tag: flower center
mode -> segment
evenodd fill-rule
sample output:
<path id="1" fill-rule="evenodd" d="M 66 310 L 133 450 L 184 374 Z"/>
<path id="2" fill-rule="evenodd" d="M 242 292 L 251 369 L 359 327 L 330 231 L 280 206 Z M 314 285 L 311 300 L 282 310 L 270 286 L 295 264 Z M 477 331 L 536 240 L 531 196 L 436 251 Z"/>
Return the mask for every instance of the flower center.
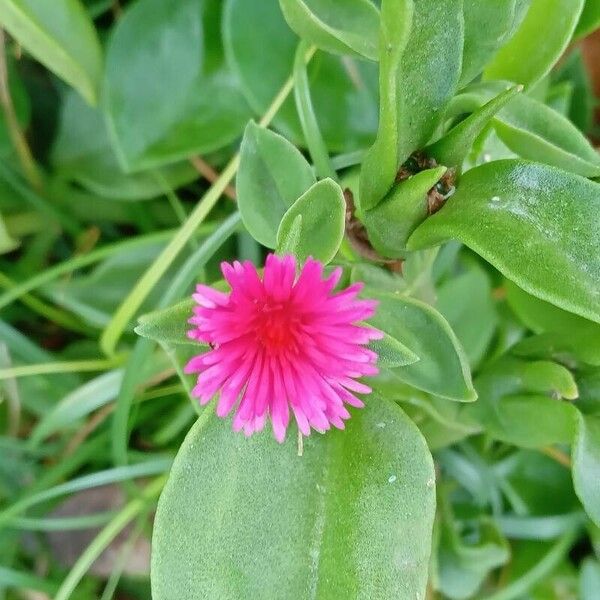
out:
<path id="1" fill-rule="evenodd" d="M 292 312 L 291 308 L 287 302 L 278 302 L 268 301 L 257 307 L 257 317 L 255 330 L 258 340 L 267 351 L 287 349 L 295 343 L 295 332 L 297 328 L 298 319 Z"/>

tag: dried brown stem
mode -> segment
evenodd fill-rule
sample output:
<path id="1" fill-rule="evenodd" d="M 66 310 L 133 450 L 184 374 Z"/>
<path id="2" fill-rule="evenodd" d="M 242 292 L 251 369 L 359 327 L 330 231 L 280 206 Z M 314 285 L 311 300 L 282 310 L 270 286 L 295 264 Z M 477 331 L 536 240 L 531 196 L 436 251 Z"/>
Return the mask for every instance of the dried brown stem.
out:
<path id="1" fill-rule="evenodd" d="M 570 469 L 571 467 L 571 460 L 569 456 L 560 450 L 551 446 L 547 446 L 540 449 L 541 452 L 563 466 Z"/>
<path id="2" fill-rule="evenodd" d="M 215 182 L 219 177 L 219 173 L 210 165 L 199 156 L 190 157 L 190 162 L 203 177 L 211 184 Z M 223 193 L 232 200 L 236 200 L 236 192 L 232 185 L 227 185 Z"/>

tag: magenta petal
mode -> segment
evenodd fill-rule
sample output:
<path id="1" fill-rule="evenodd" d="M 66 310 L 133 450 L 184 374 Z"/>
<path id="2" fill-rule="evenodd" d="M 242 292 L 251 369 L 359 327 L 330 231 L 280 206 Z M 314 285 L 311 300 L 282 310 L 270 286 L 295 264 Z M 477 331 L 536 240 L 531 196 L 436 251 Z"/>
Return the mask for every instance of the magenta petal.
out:
<path id="1" fill-rule="evenodd" d="M 211 344 L 212 349 L 192 358 L 183 369 L 188 374 L 200 374 L 192 393 L 204 405 L 217 395 L 216 415 L 223 418 L 235 408 L 232 428 L 249 436 L 264 428 L 267 420 L 271 421 L 274 436 L 279 443 L 284 442 L 291 413 L 302 435 L 308 436 L 312 428 L 323 433 L 332 427 L 343 429 L 350 414 L 346 406 L 363 407 L 363 401 L 353 394 L 368 394 L 372 390 L 358 378 L 377 374 L 376 353 L 366 347 L 369 341 L 382 336 L 382 332 L 362 324 L 376 311 L 377 302 L 358 298 L 363 284 L 355 284 L 341 291 L 334 291 L 343 271 L 338 267 L 326 278 L 322 263 L 309 258 L 297 274 L 296 260 L 291 256 L 279 257 L 271 253 L 267 258 L 262 278 L 250 262 L 221 263 L 222 273 L 232 290 L 227 293 L 199 284 L 193 296 L 196 304 L 189 322 L 193 328 L 187 333 L 191 339 Z"/>

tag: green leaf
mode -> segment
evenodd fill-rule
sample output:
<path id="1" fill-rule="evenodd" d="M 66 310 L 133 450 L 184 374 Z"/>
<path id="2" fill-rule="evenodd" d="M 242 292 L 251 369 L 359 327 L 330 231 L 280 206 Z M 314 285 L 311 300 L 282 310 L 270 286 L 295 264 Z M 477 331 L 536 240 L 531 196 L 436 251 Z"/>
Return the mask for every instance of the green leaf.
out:
<path id="1" fill-rule="evenodd" d="M 512 98 L 522 90 L 522 86 L 513 86 L 489 101 L 454 127 L 440 139 L 425 149 L 426 154 L 436 159 L 438 163 L 451 167 L 460 167 L 471 150 L 475 141 L 499 110 Z"/>
<path id="2" fill-rule="evenodd" d="M 460 536 L 457 524 L 452 521 L 445 520 L 442 525 L 442 530 L 438 557 L 439 581 L 437 587 L 446 597 L 454 599 L 466 599 L 472 597 L 492 570 L 497 568 L 508 562 L 510 555 L 509 545 L 493 520 L 482 516 L 474 522 L 469 529 L 470 539 L 464 539 Z"/>
<path id="3" fill-rule="evenodd" d="M 585 0 L 585 4 L 574 34 L 574 38 L 577 39 L 584 37 L 591 33 L 600 27 L 600 0 Z"/>
<path id="4" fill-rule="evenodd" d="M 600 365 L 600 325 L 561 309 L 528 294 L 510 281 L 506 281 L 505 286 L 509 305 L 523 323 L 535 333 L 548 335 L 535 338 L 537 343 L 523 341 L 514 350 L 520 354 L 533 351 L 538 346 L 538 353 L 543 347 L 542 342 L 546 341 L 546 348 L 548 352 L 553 353 L 569 352 L 592 365 Z"/>
<path id="5" fill-rule="evenodd" d="M 282 218 L 291 205 L 317 181 L 309 164 L 299 151 L 283 137 L 250 122 L 246 128 L 240 151 L 240 164 L 236 181 L 238 203 L 243 222 L 249 233 L 263 245 L 274 249 L 277 244 L 277 232 Z"/>
<path id="6" fill-rule="evenodd" d="M 495 129 L 501 141 L 516 154 L 523 158 L 553 165 L 586 177 L 594 177 L 600 174 L 600 156 L 587 139 L 570 120 L 542 102 L 524 94 L 518 94 L 493 118 Z M 502 92 L 507 84 L 500 82 L 489 82 L 472 86 L 468 90 L 465 97 L 477 102 L 489 101 L 494 95 Z"/>
<path id="7" fill-rule="evenodd" d="M 479 254 L 520 287 L 531 294 L 592 321 L 600 322 L 600 293 L 597 283 L 600 279 L 600 254 L 596 251 L 600 244 L 600 185 L 552 167 L 515 160 L 503 160 L 480 166 L 467 172 L 461 180 L 456 194 L 450 198 L 443 208 L 417 228 L 407 243 L 410 250 L 434 245 L 451 238 L 458 239 Z"/>
<path id="8" fill-rule="evenodd" d="M 496 438 L 511 444 L 526 448 L 538 448 L 556 443 L 568 444 L 572 441 L 576 425 L 576 418 L 577 412 L 572 404 L 545 396 L 529 395 L 525 396 L 507 396 L 501 399 L 500 416 L 501 428 L 486 428 L 486 432 Z"/>
<path id="9" fill-rule="evenodd" d="M 6 253 L 10 252 L 19 246 L 19 242 L 18 242 L 12 238 L 7 229 L 4 220 L 0 213 L 0 255 Z"/>
<path id="10" fill-rule="evenodd" d="M 393 185 L 398 168 L 412 152 L 424 146 L 432 136 L 442 117 L 444 109 L 456 90 L 461 68 L 463 32 L 462 0 L 449 0 L 443 3 L 436 0 L 423 0 L 415 3 L 403 0 L 383 0 L 381 22 L 382 22 L 380 60 L 380 121 L 377 141 L 367 154 L 361 170 L 359 202 L 363 210 L 374 207 L 386 194 Z M 431 47 L 444 48 L 443 52 L 431 52 Z"/>
<path id="11" fill-rule="evenodd" d="M 179 452 L 159 503 L 155 524 L 151 575 L 154 600 L 172 600 L 283 598 L 422 598 L 425 593 L 435 502 L 435 476 L 431 456 L 419 431 L 395 404 L 374 398 L 348 421 L 346 432 L 334 431 L 305 438 L 303 456 L 298 457 L 294 438 L 279 446 L 267 432 L 248 439 L 231 432 L 229 423 L 215 418 L 201 419 L 190 431 Z"/>
<path id="12" fill-rule="evenodd" d="M 555 443 L 570 443 L 576 430 L 578 412 L 573 404 L 559 399 L 564 398 L 571 400 L 578 397 L 578 389 L 572 374 L 562 365 L 547 361 L 527 361 L 510 357 L 504 357 L 488 366 L 474 381 L 479 398 L 477 403 L 463 407 L 461 419 L 466 424 L 478 423 L 491 437 L 525 448 L 533 448 Z"/>
<path id="13" fill-rule="evenodd" d="M 600 563 L 592 558 L 588 557 L 583 562 L 580 574 L 580 600 L 594 600 L 594 597 L 600 588 Z"/>
<path id="14" fill-rule="evenodd" d="M 369 345 L 370 349 L 376 352 L 378 356 L 377 363 L 379 367 L 391 368 L 409 365 L 418 361 L 419 357 L 402 343 L 388 334 L 384 334 L 382 339 L 371 341 Z"/>
<path id="15" fill-rule="evenodd" d="M 22 130 L 26 129 L 29 123 L 31 115 L 31 102 L 26 88 L 16 66 L 16 62 L 11 55 L 3 50 L 5 54 L 9 90 L 15 113 L 16 119 Z M 14 145 L 8 128 L 6 122 L 6 117 L 4 111 L 0 111 L 0 157 L 8 156 L 14 152 Z M 0 185 L 4 184 L 0 179 Z"/>
<path id="16" fill-rule="evenodd" d="M 176 188 L 197 178 L 199 174 L 188 161 L 178 163 L 150 171 L 128 174 L 124 172 L 115 154 L 110 142 L 104 118 L 100 111 L 87 105 L 74 92 L 68 92 L 63 98 L 59 128 L 52 148 L 51 159 L 60 177 L 77 183 L 102 197 L 125 201 L 132 201 L 152 198 L 165 194 L 165 186 Z"/>
<path id="17" fill-rule="evenodd" d="M 50 2 L 41 2 L 37 0 L 0 0 L 0 25 L 8 31 L 31 55 L 72 86 L 91 104 L 96 104 L 102 68 L 102 52 L 94 26 L 85 9 L 78 0 L 54 0 Z"/>
<path id="18" fill-rule="evenodd" d="M 301 263 L 311 256 L 325 264 L 332 260 L 340 247 L 344 235 L 346 206 L 342 190 L 339 185 L 332 180 L 328 178 L 315 184 L 302 195 L 287 211 L 283 216 L 277 234 L 277 245 L 279 254 L 284 249 L 293 253 Z"/>
<path id="19" fill-rule="evenodd" d="M 298 39 L 288 26 L 282 14 L 278 0 L 262 0 L 258 3 L 245 0 L 226 0 L 224 4 L 223 21 L 223 39 L 228 63 L 239 79 L 245 97 L 254 111 L 259 114 L 263 113 L 292 72 Z M 348 152 L 363 148 L 372 142 L 377 126 L 377 66 L 371 62 L 356 60 L 347 56 L 343 60 L 339 57 L 317 52 L 308 65 L 308 76 L 311 86 L 311 94 L 317 118 L 323 137 L 330 152 Z M 275 128 L 299 146 L 303 143 L 302 130 L 294 104 L 294 99 L 290 97 L 284 104 L 273 121 Z M 263 45 L 257 43 L 257 32 L 268 32 L 268 53 Z M 350 108 L 341 111 L 342 106 Z"/>
<path id="20" fill-rule="evenodd" d="M 594 91 L 593 91 L 589 73 L 580 48 L 575 48 L 559 67 L 554 75 L 556 82 L 567 82 L 572 88 L 570 107 L 568 115 L 570 120 L 575 124 L 578 129 L 584 133 L 589 133 L 593 125 L 595 101 Z M 600 1 L 598 5 L 600 9 Z"/>
<path id="21" fill-rule="evenodd" d="M 419 361 L 404 367 L 395 368 L 390 371 L 394 377 L 417 388 L 448 399 L 467 402 L 474 401 L 477 397 L 472 384 L 467 358 L 458 340 L 447 322 L 435 309 L 424 303 L 415 299 L 378 292 L 367 288 L 365 295 L 377 299 L 379 303 L 376 315 L 369 320 L 373 325 L 399 341 L 419 357 Z"/>
<path id="22" fill-rule="evenodd" d="M 188 321 L 192 316 L 194 303 L 193 299 L 187 299 L 178 303 L 171 307 L 143 315 L 139 319 L 135 332 L 142 337 L 150 339 L 163 344 L 187 345 L 204 346 L 195 340 L 190 339 L 187 335 L 187 332 L 190 328 Z"/>
<path id="23" fill-rule="evenodd" d="M 369 240 L 373 246 L 382 256 L 395 258 L 406 255 L 406 241 L 418 225 L 424 221 L 428 214 L 428 193 L 446 172 L 446 167 L 438 167 L 422 171 L 395 185 L 387 196 L 372 209 L 364 211 L 363 221 L 369 236 Z"/>
<path id="24" fill-rule="evenodd" d="M 378 60 L 378 46 L 379 12 L 370 0 L 346 0 L 342 3 L 331 0 L 279 0 L 282 12 L 289 26 L 303 39 L 326 51 L 339 54 L 350 54 L 374 60 Z"/>
<path id="25" fill-rule="evenodd" d="M 502 79 L 529 86 L 537 82 L 547 74 L 563 53 L 570 41 L 582 11 L 584 0 L 532 0 L 531 6 L 523 22 L 513 37 L 499 51 L 484 71 L 485 80 Z M 543 43 L 540 43 L 540 34 L 543 30 Z"/>
<path id="26" fill-rule="evenodd" d="M 138 0 L 119 20 L 108 44 L 104 102 L 119 159 L 128 170 L 139 170 L 188 158 L 192 154 L 214 151 L 236 140 L 250 116 L 250 111 L 238 88 L 237 80 L 225 67 L 220 37 L 213 34 L 220 29 L 220 3 L 215 0 Z M 149 77 L 149 63 L 153 71 Z"/>
<path id="27" fill-rule="evenodd" d="M 473 266 L 467 272 L 449 280 L 439 287 L 437 308 L 448 321 L 461 343 L 468 357 L 471 367 L 476 366 L 482 359 L 491 341 L 498 323 L 498 316 L 493 298 L 490 280 L 483 269 Z"/>
<path id="28" fill-rule="evenodd" d="M 578 431 L 573 444 L 573 479 L 575 490 L 587 513 L 597 526 L 600 526 L 600 417 L 580 416 Z"/>
<path id="29" fill-rule="evenodd" d="M 600 177 L 600 156 L 587 139 L 573 124 L 570 120 L 543 103 L 525 95 L 519 95 L 495 118 L 495 129 L 503 143 L 522 158 L 546 163 L 586 177 Z"/>
<path id="30" fill-rule="evenodd" d="M 358 204 L 365 210 L 372 208 L 386 195 L 395 180 L 400 161 L 399 152 L 399 141 L 400 129 L 398 105 L 399 101 L 400 65 L 411 34 L 415 9 L 413 0 L 383 0 L 381 12 L 379 70 L 379 126 L 375 142 L 364 158 L 360 171 Z"/>
<path id="31" fill-rule="evenodd" d="M 488 61 L 511 37 L 520 23 L 531 0 L 497 0 L 493 2 L 483 2 L 479 0 L 464 0 L 463 9 L 465 28 L 463 58 L 461 76 L 459 88 L 467 84 L 480 74 Z"/>

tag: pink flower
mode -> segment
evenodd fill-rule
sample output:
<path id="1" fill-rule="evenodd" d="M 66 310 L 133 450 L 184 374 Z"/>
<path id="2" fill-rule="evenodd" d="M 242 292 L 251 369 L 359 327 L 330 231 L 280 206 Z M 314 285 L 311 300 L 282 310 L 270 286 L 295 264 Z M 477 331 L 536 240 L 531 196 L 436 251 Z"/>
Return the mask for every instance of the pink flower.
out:
<path id="1" fill-rule="evenodd" d="M 224 417 L 237 405 L 232 427 L 236 431 L 243 430 L 247 436 L 261 430 L 270 416 L 275 437 L 280 443 L 284 440 L 292 411 L 300 431 L 308 437 L 311 428 L 323 432 L 334 426 L 342 430 L 350 414 L 344 404 L 362 408 L 365 404 L 352 393 L 368 394 L 372 390 L 356 378 L 376 374 L 376 353 L 363 346 L 384 335 L 377 330 L 358 324 L 374 314 L 377 301 L 356 299 L 363 284 L 355 284 L 337 293 L 333 291 L 341 276 L 341 268 L 336 268 L 328 278 L 324 278 L 322 263 L 309 258 L 297 278 L 295 260 L 290 255 L 282 259 L 272 254 L 267 257 L 262 280 L 251 262 L 222 263 L 222 273 L 232 289 L 228 294 L 200 284 L 196 287 L 194 315 L 188 322 L 195 326 L 188 334 L 191 339 L 211 344 L 212 350 L 191 359 L 185 368 L 185 373 L 201 373 L 192 393 L 204 406 L 218 393 L 217 416 Z"/>

